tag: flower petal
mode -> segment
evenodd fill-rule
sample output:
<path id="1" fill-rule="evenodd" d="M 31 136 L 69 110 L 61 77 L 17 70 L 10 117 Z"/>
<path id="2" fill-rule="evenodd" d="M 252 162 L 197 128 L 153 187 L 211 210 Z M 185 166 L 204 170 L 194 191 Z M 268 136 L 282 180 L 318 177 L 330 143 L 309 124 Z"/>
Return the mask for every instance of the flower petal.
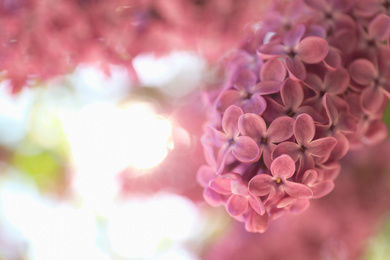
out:
<path id="1" fill-rule="evenodd" d="M 263 215 L 265 212 L 265 208 L 263 203 L 260 199 L 259 197 L 251 196 L 250 196 L 248 200 L 248 201 L 250 205 L 258 214 Z"/>
<path id="2" fill-rule="evenodd" d="M 268 226 L 268 215 L 266 214 L 260 215 L 253 211 L 247 220 L 245 224 L 245 227 L 248 232 L 260 233 L 264 233 L 267 230 Z"/>
<path id="3" fill-rule="evenodd" d="M 218 178 L 211 180 L 209 183 L 209 187 L 216 192 L 224 195 L 228 195 L 232 193 L 231 190 L 231 180 L 226 178 Z"/>
<path id="4" fill-rule="evenodd" d="M 331 153 L 330 152 L 329 158 L 334 160 L 338 160 L 345 156 L 346 154 L 349 150 L 350 145 L 348 140 L 343 133 L 339 132 L 337 132 L 334 134 L 334 138 L 338 141 L 337 142 L 334 148 Z"/>
<path id="5" fill-rule="evenodd" d="M 294 47 L 298 44 L 305 32 L 305 27 L 303 24 L 299 24 L 286 33 L 283 39 L 283 44 L 289 47 Z"/>
<path id="6" fill-rule="evenodd" d="M 268 137 L 269 142 L 278 143 L 286 140 L 292 136 L 293 134 L 293 127 L 295 120 L 292 118 L 287 116 L 283 116 L 275 119 L 270 125 L 266 133 L 267 139 Z"/>
<path id="7" fill-rule="evenodd" d="M 365 133 L 364 136 L 363 140 L 365 144 L 370 145 L 376 145 L 382 142 L 387 138 L 388 134 L 388 128 L 386 124 L 380 120 L 376 120 L 372 122 L 371 122 L 369 127 Z"/>
<path id="8" fill-rule="evenodd" d="M 304 97 L 303 89 L 301 84 L 291 79 L 286 79 L 283 84 L 281 88 L 281 97 L 284 104 L 287 109 L 291 109 L 293 111 L 301 105 L 303 101 Z"/>
<path id="9" fill-rule="evenodd" d="M 211 167 L 204 165 L 198 169 L 196 177 L 198 183 L 203 187 L 209 187 L 209 182 L 216 177 L 216 173 L 215 172 Z"/>
<path id="10" fill-rule="evenodd" d="M 203 197 L 207 203 L 211 205 L 211 206 L 215 206 L 215 207 L 223 204 L 224 202 L 223 198 L 221 195 L 210 188 L 205 188 L 203 192 Z"/>
<path id="11" fill-rule="evenodd" d="M 311 198 L 313 195 L 313 193 L 311 189 L 307 186 L 303 184 L 289 181 L 285 181 L 283 186 L 283 190 L 289 195 L 296 198 Z"/>
<path id="12" fill-rule="evenodd" d="M 286 63 L 286 67 L 289 73 L 290 78 L 294 80 L 305 80 L 306 76 L 306 69 L 302 61 L 297 58 L 295 58 L 287 57 L 285 61 Z"/>
<path id="13" fill-rule="evenodd" d="M 238 121 L 238 126 L 240 131 L 242 135 L 248 136 L 256 140 L 260 139 L 260 138 L 265 136 L 266 128 L 266 124 L 263 118 L 260 116 L 256 114 L 250 113 L 248 113 L 241 116 Z"/>
<path id="14" fill-rule="evenodd" d="M 325 87 L 322 80 L 321 79 L 318 75 L 313 73 L 309 73 L 306 78 L 305 81 L 305 82 L 309 88 L 310 88 L 316 92 L 318 94 L 325 89 Z"/>
<path id="15" fill-rule="evenodd" d="M 341 55 L 339 50 L 331 46 L 327 55 L 324 60 L 324 65 L 330 70 L 339 68 L 342 64 L 342 62 Z"/>
<path id="16" fill-rule="evenodd" d="M 301 213 L 309 208 L 310 204 L 310 203 L 309 199 L 298 199 L 292 204 L 289 210 L 292 214 L 297 214 Z"/>
<path id="17" fill-rule="evenodd" d="M 274 184 L 274 180 L 271 175 L 265 174 L 259 174 L 254 177 L 251 180 L 248 184 L 249 190 L 250 193 L 256 196 L 264 196 L 270 193 L 273 189 Z"/>
<path id="18" fill-rule="evenodd" d="M 315 36 L 310 36 L 305 38 L 299 43 L 297 51 L 299 58 L 304 62 L 310 64 L 312 64 L 320 62 L 326 57 L 329 51 L 329 46 L 327 41 L 319 37 Z"/>
<path id="19" fill-rule="evenodd" d="M 334 182 L 331 180 L 327 180 L 313 185 L 312 184 L 311 188 L 313 192 L 313 198 L 315 199 L 323 197 L 330 193 L 334 188 Z"/>
<path id="20" fill-rule="evenodd" d="M 378 77 L 378 72 L 374 65 L 373 65 L 371 61 L 364 59 L 357 59 L 350 64 L 349 69 L 350 74 L 351 78 L 359 84 L 363 85 L 367 85 L 372 83 L 374 79 Z"/>
<path id="21" fill-rule="evenodd" d="M 379 88 L 371 87 L 367 87 L 369 88 L 364 89 L 361 95 L 361 104 L 364 111 L 369 114 L 375 114 L 379 113 L 379 112 L 383 106 L 385 101 L 386 101 L 384 94 L 381 92 Z"/>
<path id="22" fill-rule="evenodd" d="M 278 208 L 283 208 L 290 205 L 296 201 L 298 199 L 294 197 L 286 197 L 284 198 L 277 203 L 276 206 Z"/>
<path id="23" fill-rule="evenodd" d="M 325 4 L 327 3 L 322 0 L 304 0 L 304 3 L 310 7 L 318 11 L 322 11 L 326 9 L 327 5 Z"/>
<path id="24" fill-rule="evenodd" d="M 243 110 L 245 113 L 249 113 L 262 114 L 265 110 L 267 106 L 267 102 L 265 100 L 262 96 L 258 94 L 254 94 L 251 98 L 245 101 L 241 106 Z"/>
<path id="25" fill-rule="evenodd" d="M 316 170 L 312 169 L 310 169 L 305 172 L 302 179 L 302 183 L 306 185 L 310 186 L 315 183 L 316 180 L 317 182 L 318 175 Z"/>
<path id="26" fill-rule="evenodd" d="M 271 42 L 267 44 L 260 47 L 258 50 L 259 57 L 263 59 L 268 59 L 272 57 L 277 57 L 284 56 L 286 52 L 286 48 L 284 45 L 276 43 L 277 42 Z"/>
<path id="27" fill-rule="evenodd" d="M 295 163 L 301 156 L 301 152 L 298 150 L 300 149 L 299 145 L 294 142 L 283 142 L 279 144 L 278 144 L 272 153 L 272 158 L 276 158 L 284 154 L 286 154 L 292 158 Z"/>
<path id="28" fill-rule="evenodd" d="M 243 69 L 239 71 L 235 78 L 233 82 L 233 85 L 237 88 L 241 90 L 246 90 L 250 88 L 251 86 L 255 85 L 257 80 L 257 76 L 250 70 L 246 69 Z"/>
<path id="29" fill-rule="evenodd" d="M 229 106 L 233 105 L 240 106 L 243 100 L 243 98 L 239 91 L 238 91 L 234 89 L 231 89 L 224 91 L 220 97 L 217 103 L 217 108 L 219 112 L 225 112 L 225 111 Z"/>
<path id="30" fill-rule="evenodd" d="M 330 93 L 337 95 L 344 93 L 347 88 L 348 88 L 349 82 L 350 80 L 348 71 L 343 68 L 339 68 L 339 69 L 332 71 L 328 71 L 325 76 L 324 83 L 327 92 Z"/>
<path id="31" fill-rule="evenodd" d="M 235 138 L 235 142 L 232 146 L 232 152 L 235 157 L 240 161 L 246 163 L 253 162 L 259 159 L 260 155 L 260 153 L 259 148 L 257 144 L 251 137 L 245 136 L 242 136 Z"/>
<path id="32" fill-rule="evenodd" d="M 312 141 L 307 148 L 307 152 L 313 155 L 314 156 L 322 158 L 326 158 L 328 157 L 330 153 L 336 145 L 337 141 L 334 137 L 326 137 L 318 139 Z"/>
<path id="33" fill-rule="evenodd" d="M 294 133 L 296 140 L 299 145 L 306 146 L 309 144 L 314 137 L 315 133 L 315 126 L 312 117 L 307 114 L 302 114 L 297 117 L 295 122 L 294 125 Z"/>
<path id="34" fill-rule="evenodd" d="M 277 81 L 263 81 L 259 83 L 253 88 L 253 90 L 255 93 L 264 95 L 276 93 L 280 91 L 281 86 L 281 82 Z"/>
<path id="35" fill-rule="evenodd" d="M 260 73 L 260 77 L 261 81 L 276 81 L 280 82 L 284 81 L 284 80 L 286 76 L 286 69 L 284 64 L 279 59 L 275 58 L 267 61 L 262 67 Z"/>
<path id="36" fill-rule="evenodd" d="M 285 179 L 289 178 L 294 174 L 295 170 L 295 163 L 293 159 L 289 156 L 285 154 L 283 154 L 275 159 L 271 164 L 271 168 L 270 168 L 272 175 L 276 178 L 280 178 Z"/>
<path id="37" fill-rule="evenodd" d="M 383 41 L 388 40 L 390 29 L 390 18 L 388 15 L 384 14 L 378 14 L 370 23 L 368 27 L 368 31 L 371 37 L 372 37 L 379 41 Z"/>
<path id="38" fill-rule="evenodd" d="M 238 120 L 240 116 L 244 114 L 244 113 L 241 108 L 238 107 L 234 105 L 228 107 L 225 112 L 222 119 L 222 128 L 228 138 L 233 138 L 233 137 L 238 135 L 239 132 L 238 127 Z"/>
<path id="39" fill-rule="evenodd" d="M 226 207 L 226 208 L 228 212 L 231 216 L 238 216 L 243 214 L 247 211 L 248 207 L 248 201 L 244 196 L 238 195 L 232 194 L 234 195 L 231 195 L 227 202 Z"/>

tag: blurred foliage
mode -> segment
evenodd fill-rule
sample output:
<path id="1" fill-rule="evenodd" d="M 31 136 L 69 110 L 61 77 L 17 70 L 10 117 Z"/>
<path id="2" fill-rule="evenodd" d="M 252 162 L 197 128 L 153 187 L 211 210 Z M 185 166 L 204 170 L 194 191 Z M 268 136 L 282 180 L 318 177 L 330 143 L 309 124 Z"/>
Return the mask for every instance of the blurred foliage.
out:
<path id="1" fill-rule="evenodd" d="M 14 166 L 26 174 L 34 180 L 40 190 L 45 191 L 57 191 L 64 180 L 63 172 L 62 167 L 59 160 L 51 152 L 47 151 L 42 151 L 32 154 L 26 154 L 22 152 L 15 152 L 15 153 L 12 159 L 12 165 Z"/>
<path id="2" fill-rule="evenodd" d="M 382 224 L 380 227 L 381 230 L 377 236 L 372 239 L 369 243 L 368 250 L 363 260 L 390 260 L 390 246 L 389 248 L 390 242 L 390 217 L 388 214 L 387 219 L 383 226 Z"/>
<path id="3" fill-rule="evenodd" d="M 389 102 L 386 109 L 384 116 L 384 121 L 390 129 L 390 102 Z"/>

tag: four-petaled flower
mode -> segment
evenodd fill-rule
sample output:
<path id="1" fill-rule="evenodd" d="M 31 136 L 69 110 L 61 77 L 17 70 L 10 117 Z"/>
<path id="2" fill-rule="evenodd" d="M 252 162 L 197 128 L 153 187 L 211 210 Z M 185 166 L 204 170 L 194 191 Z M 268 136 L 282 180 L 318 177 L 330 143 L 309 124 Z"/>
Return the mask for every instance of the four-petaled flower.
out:
<path id="1" fill-rule="evenodd" d="M 277 202 L 281 200 L 286 195 L 287 195 L 295 199 L 307 198 L 311 198 L 313 194 L 310 188 L 306 185 L 289 180 L 295 172 L 295 162 L 288 155 L 284 154 L 277 158 L 273 161 L 270 168 L 271 172 L 271 175 L 265 174 L 259 174 L 252 178 L 252 179 L 249 183 L 249 190 L 253 195 L 260 196 L 264 196 L 268 195 L 266 203 L 273 202 Z"/>
<path id="2" fill-rule="evenodd" d="M 217 174 L 221 174 L 224 168 L 227 157 L 232 153 L 236 159 L 242 162 L 247 163 L 253 162 L 259 159 L 260 154 L 259 149 L 256 142 L 252 138 L 248 136 L 240 136 L 238 125 L 238 118 L 244 114 L 241 108 L 240 108 L 232 104 L 225 112 L 222 119 L 222 128 L 223 132 L 217 130 L 213 128 L 211 128 L 214 134 L 214 139 L 216 147 L 221 147 L 218 154 Z"/>
<path id="3" fill-rule="evenodd" d="M 251 194 L 248 190 L 248 185 L 244 183 L 240 175 L 236 173 L 224 173 L 224 174 L 210 181 L 209 187 L 218 193 L 225 195 L 230 195 L 226 203 L 226 208 L 229 214 L 234 217 L 240 216 L 247 212 L 251 208 L 259 214 L 262 215 L 265 213 L 265 209 L 263 203 L 260 198 Z"/>
<path id="4" fill-rule="evenodd" d="M 334 137 L 326 137 L 322 138 L 314 139 L 315 133 L 315 127 L 313 119 L 307 114 L 303 114 L 298 116 L 294 124 L 293 130 L 296 142 L 284 142 L 279 144 L 274 150 L 272 156 L 274 158 L 276 158 L 283 154 L 289 155 L 293 160 L 295 162 L 299 160 L 300 161 L 298 173 L 302 173 L 306 171 L 306 170 L 314 168 L 315 164 L 315 159 L 319 162 L 324 162 L 329 156 L 331 152 L 335 146 L 337 142 Z"/>

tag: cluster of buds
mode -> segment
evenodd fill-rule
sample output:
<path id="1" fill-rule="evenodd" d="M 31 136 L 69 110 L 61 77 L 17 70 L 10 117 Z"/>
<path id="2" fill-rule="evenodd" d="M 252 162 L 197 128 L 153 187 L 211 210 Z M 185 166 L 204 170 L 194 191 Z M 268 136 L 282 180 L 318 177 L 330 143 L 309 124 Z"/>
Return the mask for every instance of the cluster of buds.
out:
<path id="1" fill-rule="evenodd" d="M 202 140 L 207 165 L 201 167 L 197 175 L 198 181 L 204 188 L 204 198 L 211 206 L 225 205 L 227 212 L 234 218 L 244 223 L 249 232 L 265 232 L 269 220 L 275 219 L 287 212 L 298 213 L 310 207 L 310 200 L 325 196 L 334 189 L 334 181 L 340 173 L 340 161 L 350 149 L 361 149 L 368 145 L 375 145 L 387 137 L 387 126 L 381 121 L 390 96 L 390 4 L 387 0 L 344 0 L 294 0 L 287 2 L 277 0 L 241 49 L 229 55 L 225 61 L 227 68 L 226 82 L 217 92 L 209 108 L 210 119 L 206 127 Z"/>

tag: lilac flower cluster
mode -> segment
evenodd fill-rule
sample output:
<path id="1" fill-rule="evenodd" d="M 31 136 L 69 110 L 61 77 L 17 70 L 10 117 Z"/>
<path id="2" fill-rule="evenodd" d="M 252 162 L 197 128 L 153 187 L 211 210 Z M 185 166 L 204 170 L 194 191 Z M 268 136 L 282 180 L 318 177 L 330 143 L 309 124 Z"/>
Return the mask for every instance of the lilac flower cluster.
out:
<path id="1" fill-rule="evenodd" d="M 390 94 L 390 3 L 386 0 L 293 0 L 288 2 L 276 1 L 259 26 L 248 35 L 248 39 L 241 49 L 229 55 L 225 60 L 227 69 L 226 84 L 209 96 L 216 96 L 209 109 L 210 118 L 202 139 L 207 165 L 201 167 L 197 175 L 198 181 L 204 188 L 204 198 L 211 206 L 225 205 L 227 212 L 234 218 L 244 223 L 249 232 L 265 232 L 269 220 L 278 218 L 287 212 L 298 213 L 308 208 L 311 200 L 325 196 L 333 190 L 334 182 L 340 171 L 339 161 L 350 149 L 360 149 L 366 145 L 375 145 L 387 137 L 387 129 L 382 119 Z"/>

